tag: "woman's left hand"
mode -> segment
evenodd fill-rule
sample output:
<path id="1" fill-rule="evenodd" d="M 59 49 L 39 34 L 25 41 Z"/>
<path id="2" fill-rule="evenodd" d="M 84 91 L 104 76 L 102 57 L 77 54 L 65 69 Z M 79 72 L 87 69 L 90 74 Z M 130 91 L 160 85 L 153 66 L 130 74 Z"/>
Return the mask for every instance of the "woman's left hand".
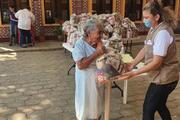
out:
<path id="1" fill-rule="evenodd" d="M 127 79 L 129 79 L 137 75 L 135 71 L 131 71 L 124 73 L 120 76 L 127 76 Z"/>
<path id="2" fill-rule="evenodd" d="M 96 50 L 99 55 L 99 56 L 104 54 L 105 53 L 105 49 L 102 42 L 101 41 L 97 43 L 97 47 Z"/>
<path id="3" fill-rule="evenodd" d="M 104 84 L 110 81 L 108 80 L 99 80 L 97 81 L 101 84 Z"/>
<path id="4" fill-rule="evenodd" d="M 116 76 L 110 79 L 113 80 L 125 80 L 126 78 L 126 80 L 131 78 L 137 75 L 135 71 L 129 71 L 131 72 L 127 72 L 120 75 Z"/>

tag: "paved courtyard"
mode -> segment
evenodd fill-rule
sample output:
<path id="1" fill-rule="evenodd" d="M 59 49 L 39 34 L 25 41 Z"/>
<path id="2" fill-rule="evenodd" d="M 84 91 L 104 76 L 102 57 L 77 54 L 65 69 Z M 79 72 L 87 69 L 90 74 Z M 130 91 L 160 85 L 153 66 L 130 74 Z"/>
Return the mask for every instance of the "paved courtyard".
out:
<path id="1" fill-rule="evenodd" d="M 69 77 L 66 72 L 73 62 L 69 53 L 64 53 L 64 49 L 54 49 L 52 50 L 38 50 L 32 51 L 16 52 L 0 53 L 0 120 L 76 120 L 75 116 L 74 101 L 74 92 L 75 88 L 74 77 L 74 70 L 71 71 Z M 143 100 L 149 82 L 145 80 L 145 76 L 134 80 L 129 80 L 128 93 L 128 103 L 125 105 L 122 104 L 122 98 L 118 89 L 112 89 L 111 105 L 110 120 L 141 120 Z M 172 114 L 173 120 L 180 120 L 180 87 L 179 82 L 177 89 L 171 95 L 168 100 L 168 105 Z M 135 54 L 140 47 L 140 46 L 135 46 L 133 50 Z M 180 61 L 180 44 L 178 41 L 178 50 L 179 52 L 178 57 Z M 156 120 L 160 120 L 158 114 L 156 116 Z M 122 86 L 123 81 L 117 83 Z"/>

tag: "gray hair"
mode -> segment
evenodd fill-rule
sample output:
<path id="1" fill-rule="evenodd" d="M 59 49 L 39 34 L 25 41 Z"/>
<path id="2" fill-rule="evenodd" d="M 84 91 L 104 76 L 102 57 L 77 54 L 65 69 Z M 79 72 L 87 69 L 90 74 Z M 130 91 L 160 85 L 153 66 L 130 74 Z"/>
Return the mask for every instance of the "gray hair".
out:
<path id="1" fill-rule="evenodd" d="M 99 30 L 100 34 L 103 32 L 103 28 L 100 22 L 94 19 L 91 19 L 87 21 L 83 29 L 84 31 L 84 37 L 88 37 L 88 36 L 91 32 L 96 30 L 97 28 Z"/>

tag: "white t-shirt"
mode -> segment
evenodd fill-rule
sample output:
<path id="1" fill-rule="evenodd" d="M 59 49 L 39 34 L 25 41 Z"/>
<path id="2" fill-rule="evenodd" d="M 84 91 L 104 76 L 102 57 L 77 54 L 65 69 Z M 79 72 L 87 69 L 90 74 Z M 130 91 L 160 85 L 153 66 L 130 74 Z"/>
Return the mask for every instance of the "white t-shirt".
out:
<path id="1" fill-rule="evenodd" d="M 22 9 L 24 10 L 19 10 L 16 14 L 15 12 L 15 16 L 18 20 L 18 28 L 21 29 L 26 30 L 30 30 L 31 28 L 31 24 L 35 21 L 35 17 L 32 12 L 31 12 L 27 9 Z"/>
<path id="2" fill-rule="evenodd" d="M 163 30 L 159 31 L 155 37 L 154 42 L 153 49 L 153 53 L 154 55 L 163 56 L 163 57 L 166 56 L 169 45 L 173 42 L 173 38 L 167 30 Z"/>

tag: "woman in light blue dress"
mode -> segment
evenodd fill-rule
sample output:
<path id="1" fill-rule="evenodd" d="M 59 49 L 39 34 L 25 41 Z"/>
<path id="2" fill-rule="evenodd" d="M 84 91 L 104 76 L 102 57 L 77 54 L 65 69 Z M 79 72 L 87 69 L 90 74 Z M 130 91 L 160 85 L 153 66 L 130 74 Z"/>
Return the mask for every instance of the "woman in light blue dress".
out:
<path id="1" fill-rule="evenodd" d="M 99 23 L 95 20 L 88 20 L 84 28 L 84 36 L 77 41 L 74 48 L 72 53 L 74 61 L 76 62 L 75 81 L 75 86 L 76 84 L 75 91 L 75 104 L 76 116 L 78 120 L 99 120 L 99 118 L 102 114 L 103 110 L 103 92 L 104 88 L 103 85 L 99 86 L 97 82 L 97 74 L 96 76 L 97 69 L 95 63 L 96 59 L 103 54 L 104 54 L 104 48 L 101 39 L 101 34 L 102 28 L 100 23 Z"/>

